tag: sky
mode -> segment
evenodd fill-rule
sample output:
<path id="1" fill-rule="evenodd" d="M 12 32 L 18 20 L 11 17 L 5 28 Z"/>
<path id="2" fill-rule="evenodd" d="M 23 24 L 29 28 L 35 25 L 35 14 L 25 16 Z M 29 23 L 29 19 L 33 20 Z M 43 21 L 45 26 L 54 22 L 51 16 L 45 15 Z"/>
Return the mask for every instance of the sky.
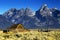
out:
<path id="1" fill-rule="evenodd" d="M 0 14 L 2 14 L 11 8 L 21 9 L 22 8 L 29 8 L 33 11 L 35 11 L 39 9 L 43 4 L 47 4 L 49 8 L 55 8 L 60 9 L 60 0 L 0 0 Z"/>

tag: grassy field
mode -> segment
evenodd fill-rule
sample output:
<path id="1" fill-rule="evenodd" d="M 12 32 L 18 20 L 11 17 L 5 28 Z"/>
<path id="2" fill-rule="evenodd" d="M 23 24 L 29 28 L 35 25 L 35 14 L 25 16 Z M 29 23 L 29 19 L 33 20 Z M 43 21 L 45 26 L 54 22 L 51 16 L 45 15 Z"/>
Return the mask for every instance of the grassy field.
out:
<path id="1" fill-rule="evenodd" d="M 35 31 L 23 32 L 19 32 L 13 33 L 14 32 L 3 33 L 1 30 L 0 33 L 0 40 L 60 40 L 60 30 L 55 31 L 57 30 L 54 31 L 46 32 L 39 31 L 41 32 Z"/>

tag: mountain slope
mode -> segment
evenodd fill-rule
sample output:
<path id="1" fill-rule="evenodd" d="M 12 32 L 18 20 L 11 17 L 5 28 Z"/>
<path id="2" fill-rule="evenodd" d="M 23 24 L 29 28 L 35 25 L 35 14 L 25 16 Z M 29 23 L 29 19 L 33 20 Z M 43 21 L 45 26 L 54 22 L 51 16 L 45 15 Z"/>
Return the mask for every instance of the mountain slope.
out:
<path id="1" fill-rule="evenodd" d="M 4 16 L 0 15 L 0 29 L 3 29 L 4 30 L 8 27 L 12 25 L 12 23 L 7 20 Z"/>
<path id="2" fill-rule="evenodd" d="M 8 19 L 7 20 L 15 24 L 23 24 L 25 28 L 29 29 L 32 28 L 36 29 L 35 28 L 37 29 L 38 27 L 38 29 L 45 28 L 60 28 L 60 10 L 53 8 L 50 9 L 50 7 L 49 9 L 45 3 L 44 5 L 42 5 L 40 9 L 39 9 L 35 12 L 31 11 L 31 9 L 29 8 L 25 8 L 27 9 L 22 8 L 18 10 L 14 8 L 11 9 L 4 13 L 3 16 L 4 16 Z"/>
<path id="3" fill-rule="evenodd" d="M 60 28 L 60 24 L 58 22 L 58 17 L 60 16 L 56 16 L 60 14 L 60 10 L 53 9 L 55 10 L 51 9 L 51 10 L 46 6 L 48 5 L 43 5 L 40 9 L 36 11 L 36 15 L 35 15 L 42 23 L 46 23 L 44 25 L 48 28 Z"/>
<path id="4" fill-rule="evenodd" d="M 35 12 L 30 11 L 32 10 L 28 8 L 24 9 L 22 7 L 22 9 L 14 11 L 15 10 L 11 11 L 12 9 L 9 10 L 2 15 L 5 16 L 7 19 L 8 20 L 13 23 L 16 24 L 23 24 L 24 26 L 24 27 L 28 28 L 32 28 L 32 26 L 33 26 L 34 29 L 35 25 L 35 21 L 36 21 L 33 13 Z M 33 25 L 32 25 L 32 24 L 33 24 Z"/>

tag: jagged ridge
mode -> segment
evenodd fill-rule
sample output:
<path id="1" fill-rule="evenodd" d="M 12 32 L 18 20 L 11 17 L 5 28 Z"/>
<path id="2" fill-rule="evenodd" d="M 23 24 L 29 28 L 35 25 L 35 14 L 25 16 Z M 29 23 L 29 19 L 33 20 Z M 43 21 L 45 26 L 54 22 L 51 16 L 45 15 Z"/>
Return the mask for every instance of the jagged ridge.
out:
<path id="1" fill-rule="evenodd" d="M 25 28 L 29 29 L 32 28 L 40 28 L 38 29 L 43 28 L 60 28 L 60 10 L 53 8 L 49 9 L 51 8 L 48 8 L 46 4 L 44 5 L 40 8 L 40 9 L 35 12 L 31 11 L 32 10 L 28 8 L 24 9 L 23 8 L 19 10 L 18 10 L 14 8 L 11 9 L 4 13 L 3 16 L 5 16 L 7 19 L 8 20 L 13 23 L 16 24 L 22 24 L 26 27 Z M 35 15 L 34 16 L 34 14 L 35 14 Z"/>

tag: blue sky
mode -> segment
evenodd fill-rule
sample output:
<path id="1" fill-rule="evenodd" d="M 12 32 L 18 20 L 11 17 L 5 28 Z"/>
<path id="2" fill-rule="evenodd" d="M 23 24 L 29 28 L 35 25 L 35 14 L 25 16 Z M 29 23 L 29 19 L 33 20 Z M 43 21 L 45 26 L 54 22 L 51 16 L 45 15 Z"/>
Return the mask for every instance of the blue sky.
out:
<path id="1" fill-rule="evenodd" d="M 12 8 L 20 9 L 21 8 L 27 8 L 27 7 L 32 9 L 34 11 L 38 10 L 41 6 L 41 5 L 46 4 L 47 4 L 49 8 L 55 8 L 55 7 L 59 9 L 60 9 L 60 0 L 0 0 L 0 14 L 2 14 L 9 9 Z"/>

